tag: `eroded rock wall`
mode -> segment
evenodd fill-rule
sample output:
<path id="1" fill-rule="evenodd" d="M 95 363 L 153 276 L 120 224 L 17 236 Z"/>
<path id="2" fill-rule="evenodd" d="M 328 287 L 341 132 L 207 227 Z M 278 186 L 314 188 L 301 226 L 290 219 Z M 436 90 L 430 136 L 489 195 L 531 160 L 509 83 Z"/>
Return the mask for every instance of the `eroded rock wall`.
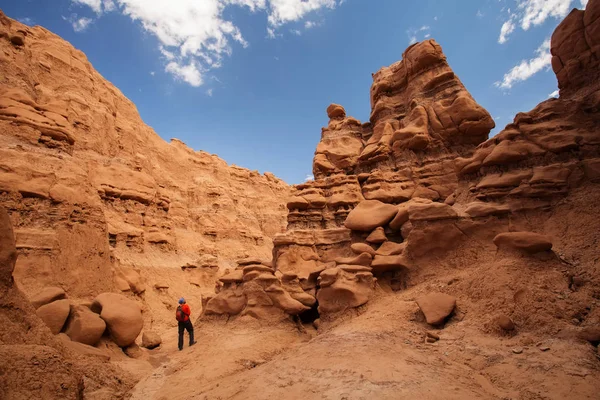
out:
<path id="1" fill-rule="evenodd" d="M 29 296 L 46 286 L 60 286 L 72 296 L 91 299 L 103 292 L 117 290 L 145 294 L 145 301 L 172 318 L 172 312 L 163 305 L 183 295 L 196 300 L 198 311 L 202 291 L 212 291 L 218 268 L 233 265 L 232 260 L 247 256 L 267 256 L 271 253 L 273 236 L 285 229 L 285 199 L 289 192 L 288 185 L 269 173 L 262 174 L 229 164 L 215 156 L 202 151 L 194 151 L 175 138 L 168 144 L 142 121 L 133 103 L 95 71 L 83 53 L 42 27 L 30 28 L 0 14 L 0 67 L 2 74 L 0 85 L 0 204 L 8 209 L 14 228 L 19 256 L 14 274 L 17 284 Z M 209 265 L 201 260 L 208 256 L 217 257 Z"/>
<path id="2" fill-rule="evenodd" d="M 567 209 L 595 199 L 600 168 L 600 70 L 599 1 L 590 1 L 585 11 L 573 10 L 552 35 L 553 67 L 558 79 L 560 98 L 547 100 L 528 113 L 521 113 L 495 137 L 486 140 L 495 123 L 487 112 L 477 104 L 448 65 L 439 45 L 433 40 L 417 43 L 406 50 L 401 61 L 382 69 L 373 75 L 370 122 L 364 123 L 347 116 L 342 106 L 333 104 L 326 110 L 330 120 L 315 153 L 313 168 L 315 181 L 297 185 L 287 205 L 289 211 L 287 233 L 275 237 L 274 266 L 283 273 L 296 275 L 302 285 L 315 292 L 321 313 L 330 314 L 365 304 L 374 293 L 373 286 L 396 290 L 425 281 L 450 270 L 486 263 L 496 264 L 505 252 L 515 265 L 533 253 L 542 253 L 548 268 L 563 269 L 565 282 L 577 275 L 593 278 L 598 267 L 588 244 L 578 251 L 573 238 L 596 240 L 596 215 L 584 220 Z M 575 308 L 590 300 L 592 289 L 564 309 Z M 366 274 L 374 275 L 379 285 L 365 285 Z M 537 258 L 527 262 L 534 266 L 541 261 Z M 339 291 L 333 291 L 338 278 Z"/>

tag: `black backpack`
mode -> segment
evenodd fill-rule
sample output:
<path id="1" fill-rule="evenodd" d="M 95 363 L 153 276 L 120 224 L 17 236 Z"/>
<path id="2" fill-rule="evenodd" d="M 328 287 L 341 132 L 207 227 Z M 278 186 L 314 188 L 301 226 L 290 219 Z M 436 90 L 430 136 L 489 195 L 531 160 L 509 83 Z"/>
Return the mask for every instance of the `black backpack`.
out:
<path id="1" fill-rule="evenodd" d="M 183 310 L 181 305 L 180 304 L 177 308 L 176 313 L 176 320 L 179 322 L 184 322 L 187 315 Z"/>

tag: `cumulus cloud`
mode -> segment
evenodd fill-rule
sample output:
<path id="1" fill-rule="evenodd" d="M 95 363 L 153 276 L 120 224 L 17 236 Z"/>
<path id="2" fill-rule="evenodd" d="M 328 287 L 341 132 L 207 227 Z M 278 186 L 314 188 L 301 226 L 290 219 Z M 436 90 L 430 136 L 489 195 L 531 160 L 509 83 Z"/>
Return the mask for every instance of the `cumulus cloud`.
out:
<path id="1" fill-rule="evenodd" d="M 550 93 L 548 97 L 553 98 L 558 98 L 559 96 L 559 91 L 558 89 L 556 90 L 551 93 Z"/>
<path id="2" fill-rule="evenodd" d="M 233 45 L 248 46 L 239 28 L 225 14 L 225 8 L 233 6 L 241 7 L 251 12 L 262 12 L 267 14 L 267 37 L 274 38 L 282 35 L 277 30 L 284 24 L 301 21 L 311 13 L 323 9 L 332 9 L 343 2 L 339 0 L 179 0 L 175 2 L 171 0 L 70 0 L 75 4 L 88 7 L 99 16 L 106 12 L 117 11 L 140 23 L 144 30 L 156 36 L 159 42 L 159 50 L 166 62 L 165 70 L 179 79 L 196 86 L 201 85 L 204 80 L 202 76 L 212 69 L 220 67 L 223 58 L 232 54 Z M 307 22 L 304 27 L 308 29 L 315 24 Z"/>
<path id="3" fill-rule="evenodd" d="M 504 43 L 508 40 L 508 36 L 514 31 L 517 26 L 526 31 L 533 26 L 537 26 L 542 24 L 549 18 L 561 19 L 565 17 L 571 9 L 577 5 L 575 0 L 517 0 L 517 8 L 512 12 L 508 8 L 508 19 L 503 23 L 500 34 L 499 43 Z M 588 0 L 580 0 L 581 7 L 585 8 Z"/>
<path id="4" fill-rule="evenodd" d="M 549 69 L 551 65 L 550 40 L 548 37 L 538 48 L 535 52 L 535 56 L 531 59 L 522 61 L 505 74 L 502 81 L 495 82 L 495 86 L 504 89 L 510 89 L 515 83 L 524 81 L 530 78 L 537 73 L 545 69 Z"/>
<path id="5" fill-rule="evenodd" d="M 201 72 L 196 63 L 193 61 L 186 65 L 175 61 L 170 61 L 166 66 L 165 71 L 166 71 L 172 74 L 178 79 L 183 81 L 195 87 L 201 86 L 203 84 L 203 80 Z"/>
<path id="6" fill-rule="evenodd" d="M 314 180 L 314 175 L 310 174 L 307 174 L 305 178 L 305 182 Z"/>

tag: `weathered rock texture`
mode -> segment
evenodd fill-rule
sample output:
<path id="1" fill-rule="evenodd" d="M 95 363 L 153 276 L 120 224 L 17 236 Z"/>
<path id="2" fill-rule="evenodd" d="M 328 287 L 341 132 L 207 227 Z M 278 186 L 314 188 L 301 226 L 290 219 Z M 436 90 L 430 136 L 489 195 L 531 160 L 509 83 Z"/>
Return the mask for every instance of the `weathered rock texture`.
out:
<path id="1" fill-rule="evenodd" d="M 276 237 L 272 262 L 278 274 L 295 276 L 304 292 L 317 298 L 319 312 L 329 315 L 365 304 L 378 286 L 399 290 L 436 273 L 440 266 L 467 266 L 477 262 L 494 262 L 492 257 L 529 257 L 531 263 L 542 255 L 556 269 L 560 263 L 551 250 L 559 241 L 556 226 L 569 219 L 570 215 L 555 215 L 550 212 L 567 198 L 576 199 L 600 181 L 600 61 L 600 7 L 597 2 L 590 2 L 586 11 L 575 10 L 561 23 L 552 37 L 553 67 L 558 77 L 561 97 L 543 102 L 531 112 L 518 114 L 513 122 L 492 139 L 486 140 L 494 123 L 487 111 L 477 104 L 448 65 L 440 47 L 433 39 L 418 43 L 406 49 L 400 61 L 373 74 L 370 121 L 365 123 L 348 116 L 341 105 L 333 104 L 326 109 L 330 124 L 323 130 L 313 163 L 315 180 L 296 186 L 288 202 L 288 231 Z M 442 322 L 444 318 L 427 318 L 433 325 Z M 587 221 L 580 227 L 591 235 Z"/>
<path id="2" fill-rule="evenodd" d="M 365 304 L 374 288 L 373 274 L 399 276 L 406 274 L 412 262 L 404 253 L 406 248 L 401 231 L 408 234 L 414 224 L 458 218 L 457 212 L 450 206 L 442 203 L 457 190 L 459 178 L 454 167 L 455 158 L 470 156 L 477 145 L 485 140 L 494 123 L 487 111 L 477 104 L 448 65 L 440 46 L 432 39 L 407 48 L 402 60 L 374 74 L 371 90 L 371 119 L 365 124 L 347 115 L 341 105 L 333 105 L 328 108 L 329 125 L 325 128 L 315 154 L 313 169 L 316 180 L 297 186 L 287 206 L 289 210 L 287 232 L 275 238 L 274 260 L 276 268 L 284 273 L 306 271 L 322 275 L 316 286 L 301 276 L 300 283 L 310 290 L 316 290 L 320 312 L 333 313 Z M 366 253 L 357 260 L 350 258 L 353 253 Z"/>
<path id="3" fill-rule="evenodd" d="M 173 302 L 183 291 L 199 308 L 201 291 L 211 291 L 217 270 L 184 270 L 180 268 L 206 255 L 216 256 L 223 267 L 244 256 L 268 256 L 272 249 L 272 237 L 285 229 L 285 200 L 289 192 L 288 186 L 270 173 L 261 174 L 228 164 L 216 156 L 202 151 L 194 151 L 175 138 L 168 144 L 142 121 L 133 103 L 95 71 L 83 53 L 42 27 L 30 28 L 0 14 L 0 171 L 0 204 L 7 208 L 14 226 L 19 256 L 13 278 L 27 295 L 33 295 L 45 286 L 60 286 L 71 296 L 92 298 L 100 293 L 118 290 L 139 294 L 146 291 L 146 300 L 156 319 L 172 319 L 172 314 L 162 303 L 167 297 Z M 150 290 L 158 281 L 169 282 L 173 293 Z M 200 283 L 201 287 L 189 286 L 190 281 Z"/>
<path id="4" fill-rule="evenodd" d="M 0 283 L 0 399 L 26 399 L 33 398 L 56 399 L 70 399 L 93 398 L 96 391 L 101 390 L 107 398 L 123 398 L 124 394 L 133 384 L 132 379 L 128 374 L 114 366 L 104 363 L 102 358 L 88 359 L 80 359 L 81 351 L 65 345 L 52 334 L 61 329 L 64 315 L 69 313 L 68 300 L 59 300 L 40 307 L 37 312 L 50 323 L 53 333 L 36 314 L 35 310 L 11 279 L 3 279 Z M 17 251 L 9 217 L 5 209 L 0 206 L 0 273 L 10 278 L 17 259 Z M 95 348 L 87 346 L 92 353 L 109 358 L 105 353 Z"/>

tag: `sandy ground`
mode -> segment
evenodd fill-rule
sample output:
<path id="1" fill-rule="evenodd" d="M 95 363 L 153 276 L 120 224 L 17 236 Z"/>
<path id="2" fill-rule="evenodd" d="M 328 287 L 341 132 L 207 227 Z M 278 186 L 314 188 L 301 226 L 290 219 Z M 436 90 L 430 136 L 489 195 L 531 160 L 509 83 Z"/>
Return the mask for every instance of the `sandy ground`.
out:
<path id="1" fill-rule="evenodd" d="M 294 325 L 262 328 L 239 321 L 232 324 L 216 323 L 198 323 L 196 329 L 199 344 L 180 352 L 176 349 L 176 334 L 174 330 L 163 334 L 165 342 L 161 349 L 151 352 L 151 358 L 157 367 L 133 389 L 132 399 L 336 399 L 388 399 L 409 398 L 432 399 L 597 399 L 600 392 L 600 363 L 595 348 L 588 344 L 569 339 L 547 338 L 536 343 L 526 334 L 511 337 L 494 334 L 484 334 L 463 315 L 458 314 L 438 333 L 441 339 L 434 344 L 424 343 L 425 332 L 430 329 L 421 319 L 410 290 L 397 294 L 382 294 L 357 316 L 343 319 L 317 335 L 311 328 L 301 334 Z"/>

